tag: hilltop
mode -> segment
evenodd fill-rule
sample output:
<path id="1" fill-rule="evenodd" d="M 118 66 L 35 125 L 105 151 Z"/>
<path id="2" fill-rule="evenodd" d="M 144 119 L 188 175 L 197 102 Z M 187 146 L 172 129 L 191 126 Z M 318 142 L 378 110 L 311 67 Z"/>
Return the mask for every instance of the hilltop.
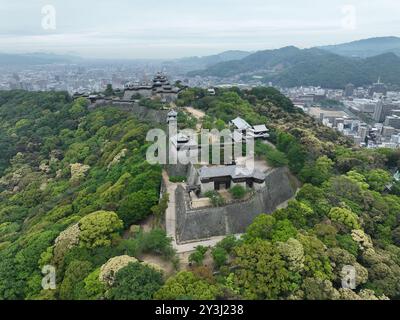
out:
<path id="1" fill-rule="evenodd" d="M 374 38 L 364 39 L 347 43 L 319 47 L 319 48 L 336 54 L 345 56 L 350 57 L 355 57 L 366 58 L 387 53 L 393 53 L 400 56 L 400 37 L 376 37 Z"/>
<path id="2" fill-rule="evenodd" d="M 201 121 L 204 128 L 226 128 L 232 118 L 240 116 L 251 124 L 265 123 L 271 131 L 268 143 L 256 143 L 256 155 L 276 168 L 286 167 L 304 184 L 288 206 L 268 215 L 260 213 L 240 238 L 228 236 L 211 248 L 198 246 L 189 256 L 190 265 L 182 263 L 165 232 L 165 212 L 169 204 L 169 194 L 163 193 L 160 200 L 162 167 L 147 163 L 145 156 L 149 144 L 145 140 L 146 134 L 155 124 L 138 119 L 136 114 L 112 106 L 90 109 L 85 98 L 73 99 L 64 92 L 30 92 L 20 91 L 0 92 L 0 183 L 0 299 L 123 300 L 279 299 L 344 300 L 399 298 L 400 256 L 400 184 L 393 181 L 391 171 L 400 165 L 400 153 L 395 150 L 353 149 L 346 138 L 302 112 L 276 89 L 259 87 L 251 90 L 217 89 L 215 96 L 208 96 L 207 91 L 199 88 L 186 88 L 177 101 L 179 122 L 185 127 L 196 126 L 185 112 L 186 105 L 201 110 L 207 115 Z M 341 285 L 342 267 L 352 265 L 357 271 L 356 290 L 343 289 Z M 55 290 L 43 290 L 41 283 L 43 266 L 55 266 L 57 274 Z M 394 183 L 390 192 L 385 187 L 390 183 Z M 161 267 L 167 264 L 171 267 L 166 270 Z"/>
<path id="3" fill-rule="evenodd" d="M 247 79 L 257 75 L 263 77 L 263 81 L 267 83 L 271 81 L 275 84 L 286 87 L 306 85 L 311 85 L 335 88 L 343 88 L 347 83 L 352 83 L 358 86 L 373 84 L 380 76 L 383 82 L 400 85 L 400 57 L 392 53 L 388 53 L 364 59 L 345 57 L 316 48 L 306 49 L 300 49 L 292 46 L 274 50 L 266 50 L 257 52 L 239 60 L 219 63 L 204 70 L 188 73 L 192 76 L 197 75 L 219 77 L 223 78 L 228 77 L 235 77 L 243 79 Z"/>

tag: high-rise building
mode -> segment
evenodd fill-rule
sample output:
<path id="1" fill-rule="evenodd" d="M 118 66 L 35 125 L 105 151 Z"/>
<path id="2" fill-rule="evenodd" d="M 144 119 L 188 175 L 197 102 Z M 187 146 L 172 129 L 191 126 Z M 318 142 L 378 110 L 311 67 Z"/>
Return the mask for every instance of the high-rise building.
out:
<path id="1" fill-rule="evenodd" d="M 375 108 L 374 114 L 373 115 L 373 119 L 378 122 L 380 122 L 381 117 L 382 113 L 383 105 L 383 101 L 381 101 L 383 100 L 379 101 Z"/>
<path id="2" fill-rule="evenodd" d="M 344 96 L 347 97 L 352 97 L 354 94 L 355 87 L 354 85 L 350 83 L 351 84 L 346 85 L 344 92 Z"/>
<path id="3" fill-rule="evenodd" d="M 394 115 L 390 116 L 387 116 L 385 120 L 385 126 L 389 126 L 394 128 L 396 129 L 400 129 L 400 116 Z"/>
<path id="4" fill-rule="evenodd" d="M 375 109 L 375 111 L 373 117 L 374 120 L 381 123 L 385 121 L 386 117 L 392 115 L 393 110 L 396 110 L 400 108 L 400 102 L 398 101 L 392 101 L 389 99 L 381 99 L 377 105 Z"/>
<path id="5" fill-rule="evenodd" d="M 384 126 L 382 130 L 382 136 L 385 137 L 390 137 L 395 134 L 396 131 L 395 128 L 388 126 Z"/>
<path id="6" fill-rule="evenodd" d="M 361 138 L 361 142 L 365 142 L 368 134 L 368 127 L 365 125 L 361 125 L 358 130 L 358 133 Z"/>
<path id="7" fill-rule="evenodd" d="M 369 92 L 369 94 L 372 98 L 376 92 L 380 94 L 385 95 L 387 94 L 387 88 L 385 84 L 381 82 L 380 78 L 379 78 L 377 83 L 374 83 L 370 89 Z"/>

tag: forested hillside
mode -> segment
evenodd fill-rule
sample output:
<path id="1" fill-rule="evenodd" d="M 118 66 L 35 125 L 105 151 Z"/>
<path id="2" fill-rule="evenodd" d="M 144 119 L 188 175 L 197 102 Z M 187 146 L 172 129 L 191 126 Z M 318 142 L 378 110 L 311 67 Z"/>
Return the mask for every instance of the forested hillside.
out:
<path id="1" fill-rule="evenodd" d="M 369 85 L 377 81 L 379 77 L 386 83 L 390 83 L 394 85 L 400 85 L 400 57 L 391 52 L 384 53 L 373 57 L 369 57 L 365 59 L 341 56 L 327 51 L 315 48 L 302 50 L 295 47 L 286 47 L 281 49 L 260 51 L 250 55 L 240 60 L 229 61 L 216 64 L 204 70 L 189 73 L 189 75 L 195 75 L 221 77 L 240 77 L 244 79 L 251 78 L 253 75 L 262 76 L 265 83 L 271 81 L 278 85 L 285 87 L 304 86 L 320 86 L 328 88 L 344 88 L 348 83 L 352 83 L 358 86 Z"/>
<path id="2" fill-rule="evenodd" d="M 272 215 L 261 215 L 255 220 L 240 241 L 230 236 L 210 251 L 219 274 L 208 279 L 229 296 L 251 299 L 395 299 L 400 297 L 400 285 L 398 280 L 400 276 L 400 183 L 393 181 L 392 174 L 400 164 L 400 152 L 396 150 L 381 150 L 351 149 L 351 143 L 338 133 L 320 124 L 294 107 L 291 102 L 273 88 L 255 88 L 249 91 L 232 90 L 219 90 L 214 98 L 199 89 L 190 89 L 181 95 L 181 105 L 189 104 L 206 111 L 208 116 L 205 121 L 209 127 L 220 126 L 228 119 L 240 115 L 253 124 L 266 120 L 271 130 L 271 140 L 276 145 L 277 151 L 258 146 L 256 152 L 274 166 L 288 165 L 304 184 L 294 200 L 290 202 L 288 208 L 279 210 Z M 342 269 L 346 264 L 356 268 L 356 290 L 342 289 Z M 201 266 L 207 248 L 199 248 L 192 259 Z M 166 285 L 188 283 L 177 276 Z M 163 297 L 174 298 L 180 297 L 162 290 Z M 391 191 L 386 190 L 391 184 Z"/>
<path id="3" fill-rule="evenodd" d="M 141 249 L 135 241 L 121 239 L 122 230 L 146 217 L 158 202 L 161 177 L 161 169 L 147 164 L 144 160 L 146 145 L 144 141 L 149 125 L 140 123 L 127 113 L 112 109 L 103 109 L 89 113 L 84 99 L 72 103 L 66 93 L 32 93 L 16 91 L 0 93 L 0 163 L 0 298 L 7 299 L 40 298 L 41 294 L 41 266 L 48 264 L 56 265 L 60 290 L 45 292 L 48 298 L 75 299 L 90 298 L 90 291 L 84 289 L 84 279 L 113 256 L 128 253 L 135 254 Z M 73 228 L 78 222 L 81 230 Z M 166 237 L 159 233 L 150 236 Z M 64 236 L 59 237 L 64 230 Z"/>
<path id="4" fill-rule="evenodd" d="M 224 128 L 233 117 L 241 116 L 254 125 L 265 121 L 271 130 L 271 141 L 277 148 L 257 146 L 256 153 L 273 166 L 287 166 L 304 184 L 288 208 L 277 210 L 273 215 L 259 215 L 240 240 L 232 236 L 226 238 L 214 248 L 199 247 L 189 258 L 193 266 L 179 270 L 176 255 L 162 228 L 162 218 L 168 198 L 159 199 L 161 167 L 151 166 L 144 161 L 146 148 L 145 135 L 152 125 L 138 121 L 133 115 L 113 107 L 88 111 L 85 100 L 72 101 L 66 93 L 0 92 L 0 299 L 303 299 L 398 299 L 400 294 L 400 184 L 391 178 L 400 165 L 400 152 L 396 150 L 378 150 L 354 149 L 346 138 L 317 122 L 294 107 L 288 99 L 272 88 L 257 88 L 247 91 L 236 89 L 217 90 L 216 97 L 207 96 L 206 90 L 193 88 L 181 93 L 178 105 L 195 107 L 208 113 L 202 123 L 205 128 Z M 176 270 L 168 275 L 155 266 L 138 260 L 142 253 L 151 253 L 174 263 Z M 57 290 L 41 290 L 41 268 L 45 265 L 55 265 L 57 272 Z M 346 264 L 355 267 L 357 289 L 341 289 L 342 269 Z M 155 215 L 153 231 L 141 232 L 136 225 L 149 215 Z"/>
<path id="5" fill-rule="evenodd" d="M 329 51 L 333 53 L 345 56 L 354 57 L 359 57 L 363 58 L 370 57 L 387 53 L 394 53 L 400 56 L 400 37 L 378 37 L 376 38 L 372 38 L 355 41 L 347 43 L 325 46 L 319 48 Z"/>

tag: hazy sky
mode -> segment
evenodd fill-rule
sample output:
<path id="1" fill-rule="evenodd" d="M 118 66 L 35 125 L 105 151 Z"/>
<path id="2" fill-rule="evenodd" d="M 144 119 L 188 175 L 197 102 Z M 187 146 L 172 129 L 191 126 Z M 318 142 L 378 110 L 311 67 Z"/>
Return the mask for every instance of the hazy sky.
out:
<path id="1" fill-rule="evenodd" d="M 0 0 L 0 52 L 36 52 L 40 51 L 62 53 L 72 52 L 87 57 L 142 58 L 166 58 L 212 54 L 231 49 L 250 50 L 270 49 L 290 45 L 306 47 L 344 42 L 368 37 L 393 35 L 400 36 L 400 0 L 223 0 L 44 0 Z M 47 5 L 52 5 L 55 9 L 55 21 L 50 10 L 48 15 L 42 13 L 42 8 Z M 54 20 L 56 29 L 48 28 Z"/>

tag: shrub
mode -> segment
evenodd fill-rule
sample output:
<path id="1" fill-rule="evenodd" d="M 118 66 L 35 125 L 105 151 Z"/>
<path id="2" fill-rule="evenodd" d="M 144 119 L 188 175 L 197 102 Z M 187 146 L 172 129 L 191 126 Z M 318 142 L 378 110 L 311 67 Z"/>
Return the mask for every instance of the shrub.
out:
<path id="1" fill-rule="evenodd" d="M 215 265 L 219 268 L 226 264 L 228 256 L 228 254 L 226 250 L 221 247 L 214 247 L 212 251 L 212 255 Z"/>
<path id="2" fill-rule="evenodd" d="M 236 199 L 243 199 L 245 196 L 247 192 L 247 190 L 243 187 L 239 185 L 235 185 L 237 186 L 232 187 L 229 191 L 235 200 Z"/>
<path id="3" fill-rule="evenodd" d="M 169 176 L 169 181 L 173 183 L 181 183 L 186 181 L 186 177 L 184 176 L 171 176 L 170 178 Z"/>
<path id="4" fill-rule="evenodd" d="M 118 216 L 123 220 L 125 227 L 135 224 L 139 222 L 144 219 L 152 213 L 151 208 L 158 204 L 159 196 L 155 190 L 142 190 L 131 194 L 125 197 L 120 203 L 118 210 Z"/>
<path id="5" fill-rule="evenodd" d="M 282 167 L 288 165 L 288 160 L 285 154 L 279 150 L 275 149 L 270 145 L 265 144 L 259 141 L 256 142 L 255 151 L 256 155 L 261 157 L 265 157 L 265 158 L 270 165 L 274 167 Z"/>
<path id="6" fill-rule="evenodd" d="M 137 240 L 139 244 L 139 250 L 146 253 L 151 252 L 163 255 L 166 258 L 173 258 L 175 255 L 175 251 L 172 246 L 171 239 L 167 237 L 165 231 L 159 229 L 155 229 L 147 233 L 141 233 Z"/>
<path id="7" fill-rule="evenodd" d="M 218 192 L 214 191 L 209 191 L 205 193 L 205 196 L 209 198 L 210 199 L 213 206 L 215 207 L 219 207 L 224 205 L 225 204 L 225 200 L 224 199 Z"/>
<path id="8" fill-rule="evenodd" d="M 238 245 L 239 239 L 238 241 L 234 235 L 230 235 L 226 237 L 217 244 L 218 247 L 222 248 L 229 253 L 231 252 L 234 247 Z"/>
<path id="9" fill-rule="evenodd" d="M 196 246 L 196 251 L 192 253 L 189 257 L 189 262 L 194 263 L 197 265 L 202 265 L 203 261 L 204 261 L 205 255 L 208 250 L 209 249 L 203 246 L 198 246 L 197 248 Z"/>

